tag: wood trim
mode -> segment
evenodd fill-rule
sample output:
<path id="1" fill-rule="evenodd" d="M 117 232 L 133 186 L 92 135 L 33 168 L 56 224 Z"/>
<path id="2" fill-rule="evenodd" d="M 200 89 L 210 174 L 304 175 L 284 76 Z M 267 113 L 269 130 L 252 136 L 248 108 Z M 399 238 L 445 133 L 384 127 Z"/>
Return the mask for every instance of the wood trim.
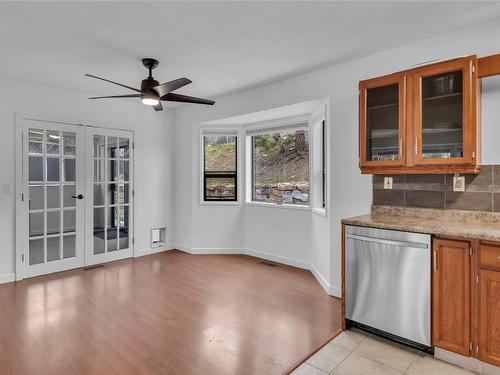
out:
<path id="1" fill-rule="evenodd" d="M 475 76 L 473 73 L 473 68 L 476 64 L 476 56 L 470 56 L 465 58 L 440 63 L 415 69 L 411 73 L 413 80 L 413 124 L 414 134 L 412 151 L 415 150 L 415 165 L 433 165 L 446 164 L 447 166 L 461 164 L 466 164 L 475 165 L 472 158 L 473 152 L 476 154 L 476 112 L 475 108 L 476 104 L 476 94 L 477 86 L 474 82 Z M 463 93 L 462 97 L 463 103 L 463 150 L 464 156 L 459 158 L 439 159 L 422 159 L 422 97 L 421 80 L 426 77 L 461 70 L 463 73 Z M 417 142 L 416 148 L 415 141 Z"/>
<path id="2" fill-rule="evenodd" d="M 406 122 L 407 117 L 406 112 L 406 97 L 407 93 L 406 82 L 406 73 L 397 73 L 368 80 L 360 81 L 359 86 L 359 161 L 360 167 L 371 166 L 404 166 L 405 162 Z M 387 86 L 398 84 L 399 116 L 399 160 L 395 161 L 379 161 L 367 160 L 367 90 L 369 89 Z"/>
<path id="3" fill-rule="evenodd" d="M 497 75 L 500 75 L 500 54 L 495 54 L 497 55 L 492 55 L 484 57 L 478 59 L 478 78 L 484 78 Z"/>
<path id="4" fill-rule="evenodd" d="M 500 319 L 491 319 L 498 316 L 498 310 L 500 298 L 500 287 L 491 287 L 490 283 L 500 284 L 500 272 L 481 269 L 479 271 L 480 278 L 479 295 L 479 308 L 478 312 L 479 322 L 479 331 L 478 338 L 479 350 L 478 357 L 480 360 L 500 366 L 499 342 L 498 333 L 500 329 Z"/>
<path id="5" fill-rule="evenodd" d="M 317 348 L 313 351 L 304 357 L 285 372 L 284 375 L 290 375 L 295 370 L 324 347 L 344 331 L 341 329 L 338 331 L 330 337 Z"/>
<path id="6" fill-rule="evenodd" d="M 470 277 L 471 271 L 469 249 L 471 245 L 469 241 L 456 241 L 441 239 L 433 239 L 433 251 L 436 261 L 432 274 L 432 316 L 433 320 L 432 337 L 433 345 L 466 356 L 470 356 L 471 328 L 471 294 Z M 442 294 L 450 291 L 458 283 L 462 283 L 463 290 L 460 296 L 449 294 Z M 445 248 L 448 253 L 445 260 Z M 446 270 L 444 263 L 447 259 Z M 456 333 L 461 334 L 458 338 Z M 455 249 L 456 252 L 450 255 Z"/>
<path id="7" fill-rule="evenodd" d="M 465 165 L 424 165 L 426 166 L 410 167 L 361 167 L 361 173 L 364 174 L 451 174 L 455 173 L 466 174 L 478 174 L 482 168 L 478 165 L 477 166 Z"/>

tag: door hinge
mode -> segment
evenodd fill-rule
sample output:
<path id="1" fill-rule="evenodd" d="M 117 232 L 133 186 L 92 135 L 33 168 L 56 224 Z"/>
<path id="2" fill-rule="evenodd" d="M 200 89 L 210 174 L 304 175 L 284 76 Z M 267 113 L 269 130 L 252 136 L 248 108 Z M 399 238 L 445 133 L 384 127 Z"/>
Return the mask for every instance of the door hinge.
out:
<path id="1" fill-rule="evenodd" d="M 136 196 L 135 195 L 135 190 L 132 190 L 132 197 Z"/>
<path id="2" fill-rule="evenodd" d="M 135 238 L 132 238 L 132 244 L 135 244 Z"/>
<path id="3" fill-rule="evenodd" d="M 24 202 L 24 193 L 22 193 L 21 196 L 21 201 Z"/>
<path id="4" fill-rule="evenodd" d="M 135 142 L 132 142 L 132 149 L 135 149 Z"/>
<path id="5" fill-rule="evenodd" d="M 24 262 L 24 254 L 22 254 L 21 259 L 22 262 Z"/>

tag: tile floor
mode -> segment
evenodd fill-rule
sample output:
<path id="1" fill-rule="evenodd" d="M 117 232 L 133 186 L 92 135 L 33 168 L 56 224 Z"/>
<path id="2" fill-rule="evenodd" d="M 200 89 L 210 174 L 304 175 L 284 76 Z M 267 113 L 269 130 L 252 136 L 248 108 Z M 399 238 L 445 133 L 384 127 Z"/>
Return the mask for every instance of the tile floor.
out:
<path id="1" fill-rule="evenodd" d="M 291 375 L 323 375 L 327 374 L 344 375 L 372 374 L 377 375 L 399 375 L 403 374 L 414 375 L 465 375 L 474 373 L 436 359 L 429 355 L 416 350 L 355 329 L 349 329 L 339 335 L 294 371 Z"/>

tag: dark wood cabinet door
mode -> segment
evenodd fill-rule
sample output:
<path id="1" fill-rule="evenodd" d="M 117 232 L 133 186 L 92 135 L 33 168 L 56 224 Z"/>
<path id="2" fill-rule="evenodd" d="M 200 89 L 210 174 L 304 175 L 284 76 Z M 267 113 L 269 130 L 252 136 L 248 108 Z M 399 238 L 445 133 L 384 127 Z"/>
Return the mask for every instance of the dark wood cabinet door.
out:
<path id="1" fill-rule="evenodd" d="M 477 82 L 474 72 L 476 61 L 476 57 L 468 57 L 445 62 L 417 69 L 412 72 L 413 84 L 413 136 L 409 143 L 412 147 L 413 152 L 412 157 L 415 165 L 451 165 L 462 164 L 475 165 L 478 157 L 476 148 L 477 142 L 477 110 L 476 106 Z"/>
<path id="2" fill-rule="evenodd" d="M 461 241 L 438 239 L 433 240 L 433 267 L 432 278 L 433 292 L 432 337 L 434 346 L 466 356 L 470 356 L 471 334 L 471 276 L 470 243 L 466 241 Z"/>
<path id="3" fill-rule="evenodd" d="M 394 74 L 389 76 L 381 77 L 360 82 L 360 113 L 359 126 L 360 133 L 359 145 L 360 167 L 395 167 L 405 165 L 405 145 L 406 105 L 406 74 Z"/>
<path id="4" fill-rule="evenodd" d="M 479 271 L 480 283 L 480 289 L 479 296 L 480 300 L 479 307 L 479 359 L 483 361 L 491 363 L 500 367 L 500 272 L 482 269 Z"/>

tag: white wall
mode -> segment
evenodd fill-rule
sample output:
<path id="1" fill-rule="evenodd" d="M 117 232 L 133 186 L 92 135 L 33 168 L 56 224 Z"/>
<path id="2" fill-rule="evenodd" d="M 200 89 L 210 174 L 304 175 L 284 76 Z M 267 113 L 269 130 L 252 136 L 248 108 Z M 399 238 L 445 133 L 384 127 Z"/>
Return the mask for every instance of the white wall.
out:
<path id="1" fill-rule="evenodd" d="M 176 242 L 188 245 L 192 243 L 209 248 L 238 246 L 232 239 L 226 242 L 225 224 L 231 225 L 240 208 L 200 206 L 198 196 L 199 184 L 192 169 L 197 168 L 193 151 L 197 147 L 190 129 L 200 123 L 329 96 L 331 134 L 330 181 L 331 222 L 328 231 L 319 229 L 309 213 L 290 213 L 285 210 L 255 207 L 245 220 L 245 240 L 248 244 L 280 256 L 301 257 L 301 261 L 310 262 L 311 246 L 320 238 L 331 235 L 331 259 L 329 280 L 331 288 L 336 293 L 340 293 L 340 222 L 342 218 L 369 212 L 371 201 L 371 176 L 361 176 L 358 166 L 358 81 L 409 68 L 418 63 L 436 59 L 445 59 L 468 54 L 487 55 L 499 52 L 500 23 L 496 20 L 438 37 L 400 47 L 357 60 L 288 79 L 283 81 L 218 99 L 215 107 L 211 108 L 189 106 L 176 110 Z M 492 140 L 500 138 L 500 127 L 498 123 L 500 107 L 492 98 L 498 96 L 498 90 L 485 91 L 483 111 L 484 164 L 500 163 L 500 152 Z M 308 235 L 294 230 L 294 226 L 304 224 L 308 219 L 313 227 Z M 308 236 L 314 236 L 313 241 L 303 240 Z M 278 240 L 280 236 L 285 239 L 284 246 Z M 300 215 L 309 215 L 307 220 Z M 274 231 L 272 238 L 270 230 Z"/>
<path id="2" fill-rule="evenodd" d="M 0 186 L 10 189 L 10 193 L 0 192 L 0 237 L 2 245 L 0 249 L 0 281 L 12 280 L 15 270 L 15 113 L 20 112 L 24 114 L 40 115 L 58 120 L 63 120 L 134 130 L 135 136 L 135 200 L 136 204 L 135 221 L 136 229 L 135 248 L 137 252 L 142 253 L 150 248 L 150 227 L 161 225 L 170 226 L 169 243 L 172 239 L 173 213 L 172 205 L 173 191 L 173 143 L 175 130 L 173 124 L 174 119 L 173 112 L 169 110 L 158 113 L 136 101 L 131 100 L 115 101 L 89 101 L 84 94 L 20 81 L 0 79 L 0 122 L 1 126 L 0 149 Z"/>

